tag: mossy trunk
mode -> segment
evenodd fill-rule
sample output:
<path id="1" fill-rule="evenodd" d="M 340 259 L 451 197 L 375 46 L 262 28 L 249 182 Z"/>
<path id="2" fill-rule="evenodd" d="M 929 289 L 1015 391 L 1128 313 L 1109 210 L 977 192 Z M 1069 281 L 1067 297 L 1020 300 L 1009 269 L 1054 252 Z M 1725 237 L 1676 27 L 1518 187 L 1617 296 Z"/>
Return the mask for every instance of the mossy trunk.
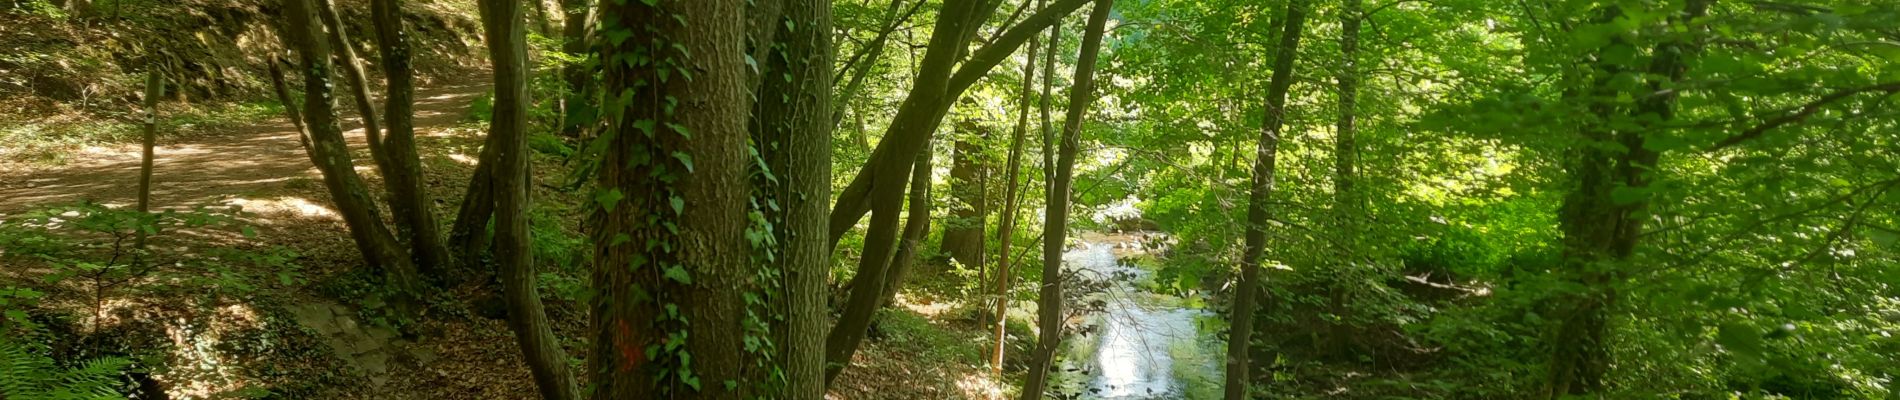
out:
<path id="1" fill-rule="evenodd" d="M 746 294 L 757 289 L 752 245 L 747 240 L 749 201 L 747 139 L 748 101 L 743 46 L 745 30 L 744 2 L 737 0 L 659 0 L 653 5 L 638 1 L 602 3 L 602 26 L 620 28 L 626 39 L 602 44 L 604 87 L 607 93 L 627 93 L 630 100 L 610 102 L 603 107 L 616 116 L 596 180 L 603 199 L 596 214 L 594 286 L 598 292 L 591 301 L 592 351 L 588 357 L 594 399 L 741 399 L 766 382 L 753 367 L 762 355 L 747 352 L 748 323 Z"/>

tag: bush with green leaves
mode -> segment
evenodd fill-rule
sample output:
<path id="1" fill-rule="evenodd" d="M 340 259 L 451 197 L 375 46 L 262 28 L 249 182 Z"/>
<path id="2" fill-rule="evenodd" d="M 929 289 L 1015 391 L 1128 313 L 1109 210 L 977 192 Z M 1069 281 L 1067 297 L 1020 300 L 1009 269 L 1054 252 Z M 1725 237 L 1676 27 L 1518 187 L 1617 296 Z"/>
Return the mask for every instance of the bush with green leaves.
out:
<path id="1" fill-rule="evenodd" d="M 133 364 L 128 359 L 116 357 L 105 357 L 88 360 L 69 367 L 58 366 L 46 352 L 45 347 L 16 343 L 11 335 L 0 335 L 0 398 L 26 400 L 104 400 L 125 398 L 119 389 L 124 383 L 120 375 Z"/>

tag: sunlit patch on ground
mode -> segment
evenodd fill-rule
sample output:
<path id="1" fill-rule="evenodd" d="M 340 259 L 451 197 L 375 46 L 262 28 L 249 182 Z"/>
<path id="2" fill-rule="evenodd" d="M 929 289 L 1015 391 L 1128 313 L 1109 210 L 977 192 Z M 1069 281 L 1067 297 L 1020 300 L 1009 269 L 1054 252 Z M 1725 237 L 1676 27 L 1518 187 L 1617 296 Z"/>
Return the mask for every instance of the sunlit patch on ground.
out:
<path id="1" fill-rule="evenodd" d="M 1004 386 L 986 371 L 965 373 L 957 380 L 956 384 L 964 398 L 973 399 L 1000 399 L 1005 398 Z"/>
<path id="2" fill-rule="evenodd" d="M 927 317 L 936 318 L 953 309 L 957 304 L 953 302 L 935 301 L 932 299 L 921 297 L 915 297 L 905 293 L 899 293 L 896 297 L 895 301 L 899 306 Z"/>
<path id="3" fill-rule="evenodd" d="M 190 323 L 182 318 L 165 324 L 165 333 L 172 345 L 170 369 L 160 374 L 155 374 L 154 378 L 169 385 L 168 394 L 175 399 L 205 399 L 226 397 L 245 388 L 246 384 L 233 364 L 223 356 L 220 347 L 227 334 L 249 329 L 259 329 L 263 327 L 261 316 L 247 304 L 230 304 L 217 309 L 215 316 L 200 324 Z"/>
<path id="4" fill-rule="evenodd" d="M 244 211 L 264 215 L 283 215 L 328 218 L 334 219 L 339 217 L 335 211 L 326 206 L 314 203 L 307 199 L 299 197 L 278 197 L 271 199 L 258 199 L 236 198 L 224 200 L 225 204 L 241 207 Z M 261 219 L 260 223 L 269 223 L 269 219 Z"/>
<path id="5" fill-rule="evenodd" d="M 465 165 L 473 166 L 478 164 L 478 160 L 477 158 L 457 153 L 451 153 L 446 156 L 452 160 Z"/>

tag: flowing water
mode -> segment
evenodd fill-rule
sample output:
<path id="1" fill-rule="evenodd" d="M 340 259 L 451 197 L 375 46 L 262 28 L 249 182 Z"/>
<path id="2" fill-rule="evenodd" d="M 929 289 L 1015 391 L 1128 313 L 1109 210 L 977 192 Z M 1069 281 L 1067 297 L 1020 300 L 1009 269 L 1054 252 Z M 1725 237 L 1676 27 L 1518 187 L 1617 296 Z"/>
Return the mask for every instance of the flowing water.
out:
<path id="1" fill-rule="evenodd" d="M 1089 242 L 1064 254 L 1065 268 L 1079 271 L 1084 278 L 1108 280 L 1105 292 L 1091 297 L 1102 302 L 1102 311 L 1087 317 L 1093 329 L 1090 335 L 1071 337 L 1069 357 L 1063 365 L 1068 391 L 1086 399 L 1120 400 L 1125 399 L 1195 399 L 1219 382 L 1219 370 L 1202 339 L 1196 321 L 1207 313 L 1202 310 L 1182 306 L 1179 298 L 1141 291 L 1133 283 L 1147 278 L 1148 272 L 1123 263 L 1116 254 L 1138 253 L 1128 245 Z"/>

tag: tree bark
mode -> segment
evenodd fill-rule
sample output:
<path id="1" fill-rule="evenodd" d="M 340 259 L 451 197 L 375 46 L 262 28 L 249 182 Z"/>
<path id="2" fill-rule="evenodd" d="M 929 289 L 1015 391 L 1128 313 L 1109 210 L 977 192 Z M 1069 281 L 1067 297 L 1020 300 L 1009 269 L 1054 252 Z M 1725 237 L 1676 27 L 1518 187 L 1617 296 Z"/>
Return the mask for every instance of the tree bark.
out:
<path id="1" fill-rule="evenodd" d="M 754 363 L 745 350 L 746 294 L 754 289 L 751 246 L 746 239 L 749 190 L 745 173 L 752 159 L 746 155 L 748 96 L 743 48 L 744 4 L 738 0 L 658 0 L 653 6 L 641 1 L 602 3 L 602 25 L 617 31 L 602 31 L 602 37 L 624 36 L 601 44 L 606 93 L 627 93 L 605 105 L 613 119 L 598 179 L 596 246 L 591 325 L 594 348 L 588 359 L 595 399 L 736 399 L 744 397 L 748 387 L 763 380 L 742 375 Z M 729 390 L 726 382 L 738 382 L 742 387 Z"/>
<path id="2" fill-rule="evenodd" d="M 424 274 L 440 280 L 446 275 L 456 276 L 465 275 L 443 240 L 440 220 L 434 207 L 434 200 L 427 190 L 414 137 L 414 79 L 411 64 L 411 46 L 402 22 L 401 0 L 371 0 L 371 8 L 386 85 L 384 112 L 386 133 L 381 144 L 387 167 L 382 170 L 390 196 L 389 205 L 400 228 L 399 233 L 406 235 L 412 252 Z"/>
<path id="3" fill-rule="evenodd" d="M 1648 200 L 1618 201 L 1612 193 L 1621 188 L 1643 190 L 1653 180 L 1661 153 L 1646 146 L 1645 132 L 1655 130 L 1675 117 L 1673 108 L 1679 93 L 1672 85 L 1681 80 L 1688 62 L 1683 59 L 1694 50 L 1686 39 L 1659 42 L 1647 67 L 1648 89 L 1627 116 L 1639 124 L 1635 130 L 1616 130 L 1608 121 L 1619 112 L 1611 105 L 1600 103 L 1604 95 L 1615 96 L 1617 90 L 1609 86 L 1610 78 L 1621 72 L 1619 65 L 1595 64 L 1594 103 L 1591 107 L 1598 120 L 1582 126 L 1582 137 L 1588 142 L 1575 148 L 1573 171 L 1576 187 L 1561 204 L 1559 225 L 1563 235 L 1564 275 L 1583 288 L 1580 292 L 1561 294 L 1559 320 L 1551 337 L 1553 344 L 1544 397 L 1550 399 L 1599 396 L 1606 387 L 1604 379 L 1612 364 L 1607 342 L 1609 310 L 1620 298 L 1613 287 L 1626 278 L 1623 266 L 1639 245 L 1648 211 Z M 1690 0 L 1671 23 L 1687 25 L 1690 20 L 1703 16 L 1712 0 Z M 1622 11 L 1613 7 L 1604 11 L 1604 21 L 1614 20 Z"/>
<path id="4" fill-rule="evenodd" d="M 538 30 L 537 33 L 544 36 L 549 35 L 552 31 L 550 20 L 547 9 L 547 3 L 543 0 L 527 0 L 533 5 L 535 13 L 534 15 Z"/>
<path id="5" fill-rule="evenodd" d="M 285 110 L 288 118 L 297 132 L 300 143 L 307 153 L 311 151 L 310 137 L 298 108 L 299 103 L 295 101 L 290 92 L 281 66 L 285 63 L 275 54 L 271 54 L 268 67 L 272 80 L 274 92 Z"/>
<path id="6" fill-rule="evenodd" d="M 562 76 L 566 86 L 567 98 L 563 101 L 561 133 L 563 137 L 580 138 L 587 126 L 599 119 L 594 100 L 597 94 L 595 90 L 598 86 L 594 80 L 593 71 L 581 63 L 572 63 L 563 67 Z M 564 0 L 563 52 L 573 56 L 589 52 L 593 39 L 592 0 Z"/>
<path id="7" fill-rule="evenodd" d="M 1045 231 L 1043 247 L 1043 278 L 1038 301 L 1039 338 L 1022 395 L 1023 400 L 1040 399 L 1045 391 L 1049 369 L 1062 338 L 1063 319 L 1062 315 L 1063 301 L 1061 275 L 1062 257 L 1067 234 L 1074 165 L 1079 146 L 1079 140 L 1087 110 L 1094 99 L 1094 70 L 1113 0 L 1098 0 L 1088 19 L 1078 57 L 1052 183 L 1045 209 Z"/>
<path id="8" fill-rule="evenodd" d="M 527 150 L 527 86 L 528 72 L 525 33 L 519 0 L 484 0 L 479 4 L 493 72 L 494 104 L 488 136 L 495 140 L 498 159 L 494 171 L 496 202 L 496 259 L 511 329 L 542 397 L 549 400 L 569 400 L 581 398 L 579 388 L 568 368 L 568 357 L 553 332 L 542 305 L 537 287 L 531 248 L 532 237 L 528 220 L 531 184 L 529 154 Z"/>
<path id="9" fill-rule="evenodd" d="M 939 248 L 963 266 L 981 268 L 983 262 L 979 257 L 983 243 L 984 224 L 988 209 L 981 198 L 983 187 L 981 180 L 982 170 L 986 168 L 982 147 L 987 135 L 974 121 L 956 124 L 963 134 L 958 136 L 954 146 L 954 159 L 951 171 L 950 191 L 952 197 L 953 217 L 945 227 Z"/>
<path id="10" fill-rule="evenodd" d="M 328 30 L 327 38 L 335 56 L 343 64 L 341 68 L 344 76 L 350 86 L 351 94 L 359 112 L 359 118 L 363 121 L 366 139 L 373 160 L 380 171 L 388 171 L 387 157 L 382 147 L 381 128 L 364 71 L 350 43 L 346 28 L 341 22 L 334 4 L 329 0 L 317 0 L 319 15 Z"/>
<path id="11" fill-rule="evenodd" d="M 149 215 L 150 207 L 151 184 L 153 174 L 157 127 L 157 112 L 158 100 L 164 93 L 163 79 L 157 62 L 153 62 L 148 68 L 144 100 L 145 119 L 142 137 L 142 154 L 136 206 L 141 217 Z M 142 251 L 146 248 L 147 234 L 143 227 L 137 230 L 134 247 L 141 252 L 134 257 L 142 259 Z"/>
<path id="12" fill-rule="evenodd" d="M 1268 208 L 1275 186 L 1277 151 L 1282 133 L 1286 108 L 1286 96 L 1294 80 L 1294 66 L 1305 20 L 1306 0 L 1290 0 L 1286 5 L 1283 27 L 1265 102 L 1265 111 L 1254 164 L 1243 257 L 1232 312 L 1226 366 L 1224 398 L 1228 400 L 1247 399 L 1251 373 L 1250 352 L 1255 297 L 1259 284 L 1259 274 L 1267 236 L 1266 229 L 1270 214 Z"/>
<path id="13" fill-rule="evenodd" d="M 485 138 L 482 150 L 478 156 L 477 167 L 473 172 L 458 210 L 456 218 L 448 237 L 448 242 L 452 249 L 452 253 L 466 264 L 472 266 L 478 264 L 481 255 L 489 246 L 489 225 L 495 205 L 494 181 L 493 170 L 499 156 L 495 149 L 499 146 L 494 137 Z M 464 275 L 474 275 L 474 269 L 470 268 L 464 271 Z M 457 280 L 466 280 L 469 276 L 460 276 Z"/>
<path id="14" fill-rule="evenodd" d="M 917 258 L 917 252 L 929 230 L 932 205 L 930 193 L 933 152 L 925 151 L 914 165 L 911 187 L 909 191 L 907 215 L 901 244 L 892 259 L 890 270 L 882 284 L 884 289 L 879 304 L 879 308 L 893 304 L 895 296 L 908 276 Z"/>
<path id="15" fill-rule="evenodd" d="M 1045 194 L 1053 191 L 1055 156 L 1056 131 L 1053 118 L 1054 78 L 1057 59 L 1056 54 L 1061 50 L 1062 23 L 1058 21 L 1049 26 L 1049 42 L 1046 49 L 1043 67 L 1042 84 L 1039 103 L 1040 122 L 1039 139 L 1041 143 L 1041 167 Z"/>
<path id="16" fill-rule="evenodd" d="M 767 70 L 791 75 L 791 80 L 765 79 L 761 86 L 755 124 L 762 129 L 761 154 L 771 172 L 779 178 L 778 185 L 771 188 L 773 198 L 783 209 L 771 214 L 780 253 L 776 263 L 781 275 L 784 300 L 784 319 L 773 328 L 786 381 L 786 399 L 821 399 L 824 395 L 824 339 L 828 313 L 824 288 L 829 278 L 831 249 L 825 241 L 826 217 L 829 211 L 831 182 L 832 87 L 831 0 L 787 0 L 782 12 L 799 30 L 780 25 L 776 37 L 783 50 L 765 60 Z"/>
<path id="17" fill-rule="evenodd" d="M 991 359 L 992 374 L 1001 378 L 1007 338 L 1006 323 L 1011 292 L 1013 269 L 1011 262 L 1012 243 L 1019 206 L 1019 188 L 1021 161 L 1029 125 L 1030 109 L 1036 93 L 1034 81 L 1039 44 L 1037 38 L 1031 37 L 1021 79 L 1021 95 L 1018 107 L 1018 120 L 1012 136 L 1010 149 L 1007 156 L 1005 178 L 1006 185 L 1002 210 L 998 220 L 997 239 L 999 243 L 996 272 L 994 320 L 994 350 Z M 1044 2 L 1037 0 L 1038 8 Z"/>
<path id="18" fill-rule="evenodd" d="M 287 0 L 285 6 L 288 32 L 287 43 L 297 52 L 304 70 L 305 98 L 302 115 L 310 134 L 309 156 L 324 178 L 325 186 L 368 265 L 380 267 L 395 303 L 402 308 L 418 307 L 421 285 L 415 264 L 383 223 L 375 204 L 355 170 L 335 112 L 335 99 L 331 91 L 329 49 L 316 22 L 317 7 L 309 0 Z"/>
<path id="19" fill-rule="evenodd" d="M 1335 357 L 1344 356 L 1353 337 L 1349 320 L 1354 292 L 1360 288 L 1365 277 L 1355 258 L 1357 238 L 1356 223 L 1358 202 L 1354 190 L 1357 147 L 1356 140 L 1356 110 L 1358 31 L 1361 25 L 1362 0 L 1343 0 L 1342 5 L 1340 47 L 1343 66 L 1337 75 L 1338 117 L 1336 124 L 1334 147 L 1334 193 L 1333 218 L 1340 272 L 1337 276 L 1346 278 L 1333 281 L 1329 300 L 1330 313 L 1341 318 L 1334 324 L 1321 349 L 1324 353 Z"/>

